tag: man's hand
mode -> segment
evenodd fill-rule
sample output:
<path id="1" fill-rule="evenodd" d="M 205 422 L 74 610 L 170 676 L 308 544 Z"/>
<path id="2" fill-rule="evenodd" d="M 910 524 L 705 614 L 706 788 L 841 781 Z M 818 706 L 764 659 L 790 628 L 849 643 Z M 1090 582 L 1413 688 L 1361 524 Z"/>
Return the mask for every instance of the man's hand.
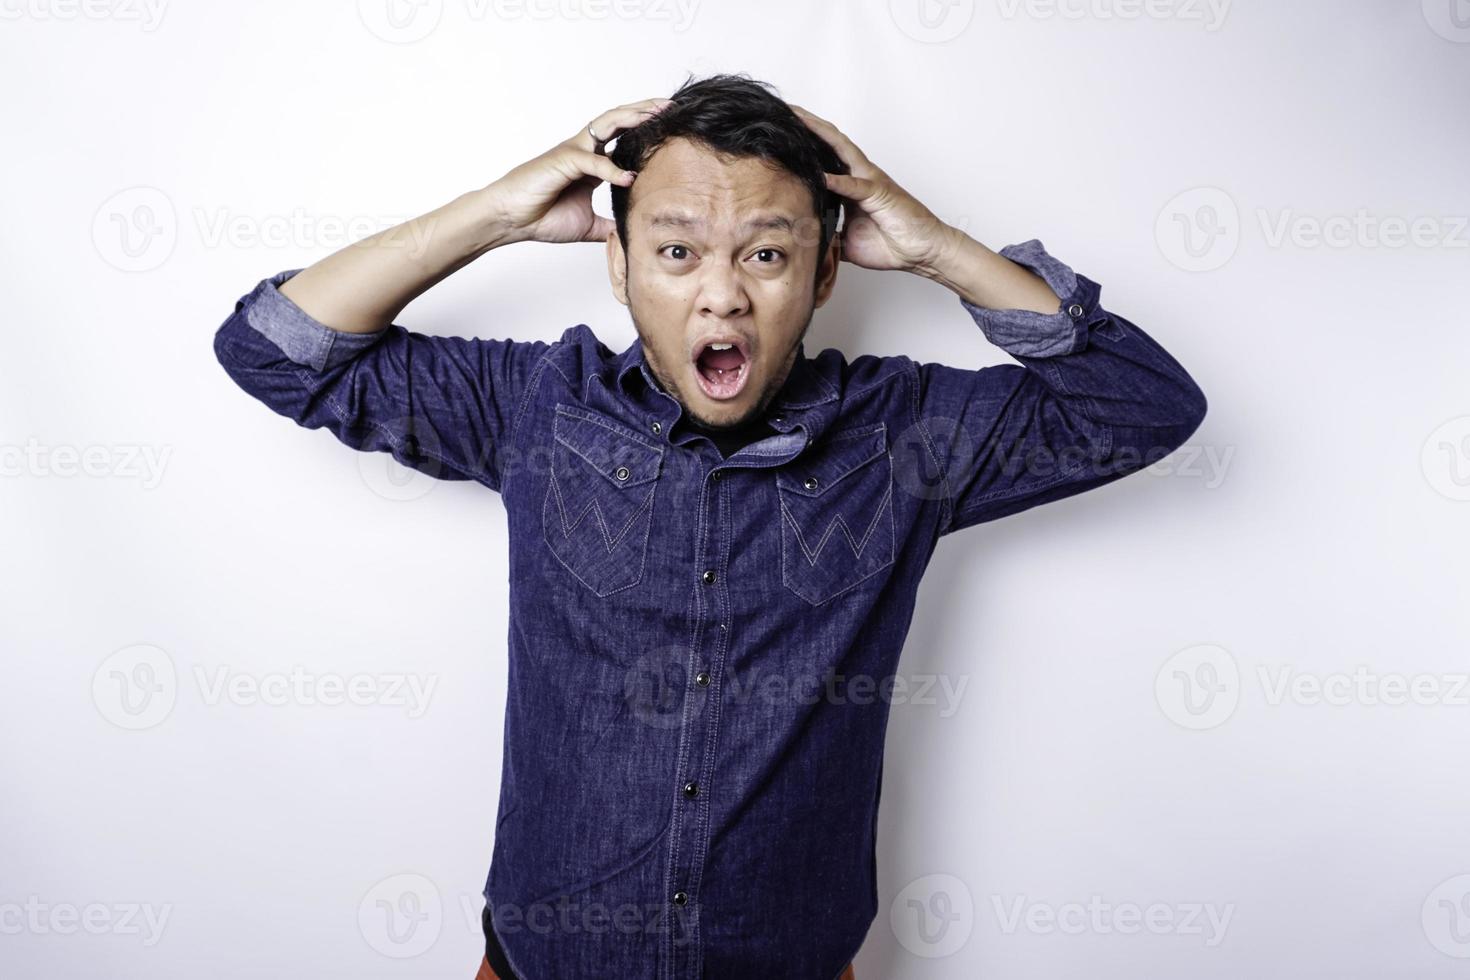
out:
<path id="1" fill-rule="evenodd" d="M 867 269 L 908 271 L 939 282 L 974 305 L 996 309 L 1023 309 L 1049 315 L 1059 311 L 1059 300 L 1047 283 L 1029 270 L 1001 256 L 959 230 L 943 222 L 869 160 L 853 142 L 829 122 L 796 105 L 790 106 L 810 129 L 829 144 L 851 171 L 851 175 L 825 174 L 828 188 L 850 201 L 840 243 L 840 257 Z"/>
<path id="2" fill-rule="evenodd" d="M 438 282 L 490 250 L 514 242 L 530 240 L 548 242 L 603 242 L 614 228 L 612 220 L 593 213 L 592 191 L 605 179 L 628 187 L 634 180 L 610 161 L 584 127 L 574 136 L 480 189 L 464 193 L 437 209 L 342 248 L 301 271 L 280 286 L 279 292 L 326 326 L 343 332 L 372 333 L 389 326 L 407 304 Z M 590 123 L 605 142 L 672 103 L 666 99 L 652 99 L 607 110 Z"/>
<path id="3" fill-rule="evenodd" d="M 630 187 L 635 178 L 612 163 L 584 126 L 578 133 L 530 161 L 521 164 L 484 189 L 494 203 L 499 243 L 530 240 L 556 243 L 605 241 L 614 228 L 614 221 L 593 212 L 592 192 L 603 181 Z M 650 99 L 613 108 L 599 115 L 590 125 L 604 143 L 610 141 L 620 132 L 638 125 L 672 103 L 671 99 Z"/>
<path id="4" fill-rule="evenodd" d="M 841 257 L 861 267 L 876 270 L 892 270 L 922 273 L 938 266 L 955 232 L 873 163 L 833 124 L 794 104 L 790 106 L 814 133 L 826 141 L 849 168 L 850 175 L 826 173 L 827 187 L 849 201 L 841 244 Z"/>

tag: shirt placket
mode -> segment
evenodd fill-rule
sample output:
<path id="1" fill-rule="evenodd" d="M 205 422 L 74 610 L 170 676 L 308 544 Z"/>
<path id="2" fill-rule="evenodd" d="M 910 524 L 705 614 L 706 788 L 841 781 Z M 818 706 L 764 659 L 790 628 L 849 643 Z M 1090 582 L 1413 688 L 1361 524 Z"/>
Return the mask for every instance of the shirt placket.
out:
<path id="1" fill-rule="evenodd" d="M 711 441 L 675 435 L 673 427 L 682 413 L 672 398 L 661 392 L 656 400 L 663 416 L 649 421 L 650 432 L 699 454 L 700 492 L 694 536 L 689 632 L 676 774 L 671 797 L 660 964 L 657 973 L 661 980 L 699 980 L 703 973 L 700 910 L 701 880 L 709 844 L 709 793 L 719 789 L 715 755 L 721 721 L 723 668 L 734 628 L 727 574 L 733 542 L 732 489 L 727 483 L 783 462 L 796 454 L 796 442 L 771 455 L 736 454 L 723 460 Z M 793 426 L 780 414 L 769 417 L 772 427 L 785 434 Z"/>
<path id="2" fill-rule="evenodd" d="M 700 503 L 695 529 L 695 576 L 690 604 L 690 644 L 685 674 L 685 694 L 670 828 L 668 864 L 669 928 L 666 943 L 669 980 L 698 980 L 702 973 L 700 910 L 701 878 L 708 846 L 709 793 L 718 777 L 713 760 L 719 729 L 721 677 L 731 629 L 731 612 L 727 576 L 731 544 L 728 490 L 723 486 L 732 469 L 716 457 L 702 468 Z"/>

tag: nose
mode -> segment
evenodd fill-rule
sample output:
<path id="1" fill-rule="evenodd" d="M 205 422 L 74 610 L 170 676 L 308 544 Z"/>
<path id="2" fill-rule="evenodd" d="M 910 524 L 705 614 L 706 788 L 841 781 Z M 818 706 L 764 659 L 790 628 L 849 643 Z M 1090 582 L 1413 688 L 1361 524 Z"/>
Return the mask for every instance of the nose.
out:
<path id="1" fill-rule="evenodd" d="M 742 316 L 749 311 L 749 298 L 738 271 L 727 262 L 710 262 L 702 273 L 700 287 L 699 306 L 701 314 L 723 319 Z"/>

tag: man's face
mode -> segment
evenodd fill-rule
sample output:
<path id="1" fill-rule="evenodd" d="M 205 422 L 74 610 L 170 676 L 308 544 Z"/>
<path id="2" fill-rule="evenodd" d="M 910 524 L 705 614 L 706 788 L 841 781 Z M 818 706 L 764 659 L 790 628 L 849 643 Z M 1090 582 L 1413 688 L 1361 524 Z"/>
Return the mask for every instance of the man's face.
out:
<path id="1" fill-rule="evenodd" d="M 758 416 L 784 383 L 815 308 L 826 302 L 835 281 L 838 254 L 835 240 L 818 268 L 819 226 L 809 189 L 796 177 L 754 158 L 723 160 L 707 149 L 683 138 L 667 141 L 648 159 L 629 193 L 627 250 L 615 232 L 609 236 L 607 255 L 614 294 L 629 309 L 652 374 L 695 422 L 710 428 L 733 427 Z M 720 342 L 734 345 L 719 351 Z"/>

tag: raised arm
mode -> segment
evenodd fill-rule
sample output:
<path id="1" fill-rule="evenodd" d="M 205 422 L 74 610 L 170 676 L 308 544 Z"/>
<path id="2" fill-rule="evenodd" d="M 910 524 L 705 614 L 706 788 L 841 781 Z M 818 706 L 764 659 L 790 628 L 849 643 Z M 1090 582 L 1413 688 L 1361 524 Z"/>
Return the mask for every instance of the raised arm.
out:
<path id="1" fill-rule="evenodd" d="M 1034 272 L 1061 299 L 1055 312 L 983 306 L 970 299 L 976 289 L 962 285 L 984 267 L 969 245 L 962 245 L 957 263 L 935 277 L 950 286 L 989 340 L 1021 362 L 971 369 L 935 363 L 919 363 L 918 414 L 940 452 L 947 509 L 941 535 L 1100 486 L 1155 463 L 1181 445 L 1201 425 L 1207 406 L 1203 392 L 1180 364 L 1138 326 L 1100 305 L 1100 286 L 1048 254 L 1040 241 L 1032 240 L 991 253 Z"/>
<path id="2" fill-rule="evenodd" d="M 826 174 L 829 188 L 851 201 L 841 239 L 841 258 L 868 269 L 908 271 L 940 283 L 953 291 L 989 339 L 1021 363 L 973 369 L 934 363 L 917 364 L 916 423 L 939 464 L 938 485 L 946 504 L 938 532 L 944 534 L 1101 485 L 1152 464 L 1182 444 L 1202 422 L 1207 402 L 1197 384 L 1163 348 L 1134 324 L 1100 306 L 1100 287 L 1048 254 L 1037 239 L 996 252 L 939 219 L 872 162 L 836 126 L 800 107 L 792 106 L 812 130 L 828 142 L 848 166 L 850 175 Z"/>
<path id="3" fill-rule="evenodd" d="M 498 459 L 515 429 L 519 400 L 549 346 L 546 342 L 435 337 L 413 332 L 392 322 L 414 298 L 487 251 L 516 241 L 605 242 L 612 221 L 592 212 L 591 193 L 604 179 L 628 186 L 634 178 L 609 161 L 585 130 L 482 188 L 462 195 L 435 210 L 346 247 L 305 269 L 282 272 L 263 280 L 240 300 L 213 337 L 216 356 L 232 380 L 254 397 L 306 428 L 325 428 L 351 449 L 391 452 L 402 464 L 443 479 L 474 479 L 498 491 L 503 473 Z M 610 135 L 640 122 L 667 104 L 667 100 L 649 100 L 609 110 L 593 121 L 597 132 Z"/>

